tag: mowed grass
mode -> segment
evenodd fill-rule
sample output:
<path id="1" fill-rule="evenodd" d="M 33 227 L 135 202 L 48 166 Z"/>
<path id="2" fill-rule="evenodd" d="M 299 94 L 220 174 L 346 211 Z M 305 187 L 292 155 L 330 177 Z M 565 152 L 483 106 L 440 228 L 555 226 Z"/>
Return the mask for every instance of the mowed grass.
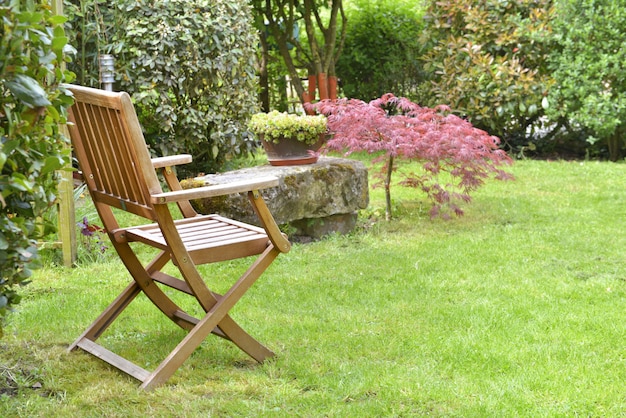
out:
<path id="1" fill-rule="evenodd" d="M 0 341 L 0 416 L 47 417 L 127 417 L 131 416 L 174 417 L 240 416 L 251 417 L 398 417 L 421 416 L 496 417 L 626 416 L 626 165 L 613 163 L 520 161 L 509 169 L 517 178 L 512 182 L 490 182 L 476 193 L 464 217 L 448 221 L 428 219 L 428 206 L 416 191 L 396 187 L 392 191 L 397 218 L 391 222 L 363 220 L 360 230 L 348 236 L 335 236 L 309 244 L 296 244 L 290 253 L 280 257 L 235 308 L 232 317 L 277 353 L 274 358 L 259 366 L 223 339 L 209 338 L 165 385 L 149 393 L 138 390 L 138 382 L 80 351 L 67 353 L 66 348 L 130 280 L 115 258 L 71 269 L 50 266 L 38 271 Z M 102 338 L 104 345 L 152 370 L 184 335 L 141 296 Z M 224 267 L 210 266 L 205 272 L 213 278 L 246 268 L 236 261 Z M 366 214 L 384 213 L 382 190 L 375 189 Z M 211 280 L 212 285 L 224 291 L 225 280 Z"/>

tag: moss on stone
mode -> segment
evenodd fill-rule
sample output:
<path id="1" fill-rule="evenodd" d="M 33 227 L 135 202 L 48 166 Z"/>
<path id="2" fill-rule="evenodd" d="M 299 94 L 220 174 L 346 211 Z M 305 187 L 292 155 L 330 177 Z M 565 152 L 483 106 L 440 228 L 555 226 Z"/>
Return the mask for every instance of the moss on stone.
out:
<path id="1" fill-rule="evenodd" d="M 296 176 L 292 175 L 288 175 L 284 177 L 283 180 L 284 185 L 290 188 L 296 187 L 298 183 Z"/>
<path id="2" fill-rule="evenodd" d="M 229 207 L 228 196 L 216 196 L 218 197 L 199 199 L 194 199 L 190 201 L 195 210 L 200 214 L 227 213 Z M 189 189 L 207 186 L 211 184 L 201 179 L 185 179 L 180 181 L 182 189 Z"/>

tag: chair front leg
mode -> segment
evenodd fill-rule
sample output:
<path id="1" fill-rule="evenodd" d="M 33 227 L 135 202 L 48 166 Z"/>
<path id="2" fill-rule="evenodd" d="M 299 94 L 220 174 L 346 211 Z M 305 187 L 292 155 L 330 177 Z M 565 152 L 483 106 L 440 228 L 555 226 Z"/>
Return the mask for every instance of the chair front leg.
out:
<path id="1" fill-rule="evenodd" d="M 219 326 L 230 310 L 274 260 L 280 252 L 271 245 L 264 252 L 229 290 L 207 313 L 170 354 L 143 383 L 141 388 L 148 389 L 163 383 L 177 370 L 213 330 L 215 327 Z"/>

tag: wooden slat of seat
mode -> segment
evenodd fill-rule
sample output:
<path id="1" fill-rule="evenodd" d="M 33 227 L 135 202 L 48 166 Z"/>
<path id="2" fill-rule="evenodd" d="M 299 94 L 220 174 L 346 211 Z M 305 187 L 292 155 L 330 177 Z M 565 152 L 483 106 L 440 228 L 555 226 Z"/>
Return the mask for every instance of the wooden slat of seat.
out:
<path id="1" fill-rule="evenodd" d="M 220 215 L 213 214 L 211 215 L 206 215 L 202 218 L 210 219 L 209 223 L 216 223 L 216 222 L 235 226 L 255 231 L 262 234 L 266 234 L 266 231 L 262 228 L 256 226 L 220 216 Z M 198 225 L 196 219 L 198 218 L 187 218 L 179 221 L 175 221 L 176 225 L 183 225 L 187 223 L 193 223 L 195 227 Z"/>
<path id="2" fill-rule="evenodd" d="M 221 217 L 220 215 L 212 215 L 215 219 L 230 223 L 230 224 L 247 228 L 249 229 L 259 231 L 257 232 L 262 233 L 266 234 L 267 233 L 265 229 L 252 225 L 238 221 L 233 219 Z"/>
<path id="3" fill-rule="evenodd" d="M 193 241 L 194 237 L 211 236 L 216 236 L 239 232 L 243 230 L 248 231 L 251 233 L 258 233 L 257 231 L 253 231 L 247 228 L 243 228 L 227 224 L 220 223 L 213 226 L 209 229 L 210 232 L 206 233 L 207 228 L 203 225 L 195 225 L 185 226 L 178 228 L 178 232 L 185 241 Z M 203 235 L 203 228 L 205 232 Z"/>
<path id="4" fill-rule="evenodd" d="M 217 239 L 221 236 L 232 234 L 236 234 L 244 232 L 247 234 L 261 235 L 268 236 L 263 233 L 250 228 L 246 228 L 235 225 L 225 223 L 222 223 L 211 226 L 208 230 L 205 226 L 201 229 L 189 227 L 178 228 L 178 232 L 185 242 L 192 242 L 199 239 L 201 240 L 208 237 L 213 237 Z"/>
<path id="5" fill-rule="evenodd" d="M 262 251 L 268 243 L 268 237 L 263 229 L 214 215 L 209 215 L 193 218 L 184 219 L 175 223 L 180 236 L 187 250 L 195 256 L 199 256 L 197 253 L 205 250 L 238 245 L 249 242 L 250 246 L 240 248 L 246 253 L 254 254 L 254 251 Z M 154 224 L 126 229 L 126 236 L 129 241 L 139 241 L 164 250 L 168 248 L 160 228 Z M 215 257 L 222 260 L 226 255 Z M 208 258 L 200 256 L 204 260 Z"/>
<path id="6" fill-rule="evenodd" d="M 194 237 L 198 235 L 201 231 L 203 237 L 216 237 L 230 233 L 244 231 L 267 237 L 267 235 L 262 229 L 249 225 L 233 222 L 227 219 L 217 219 L 210 214 L 209 216 L 190 218 L 175 222 L 176 228 L 182 239 L 192 242 Z M 150 224 L 141 226 L 126 228 L 126 233 L 129 241 L 135 240 L 147 240 L 152 242 L 157 245 L 166 245 L 162 232 L 157 224 Z"/>
<path id="7" fill-rule="evenodd" d="M 196 234 L 184 236 L 182 241 L 185 243 L 185 247 L 189 250 L 197 250 L 208 246 L 212 247 L 221 243 L 226 243 L 234 240 L 241 241 L 241 239 L 267 239 L 260 234 L 258 234 L 253 231 L 237 229 L 218 231 L 214 233 L 208 233 L 204 235 Z"/>
<path id="8" fill-rule="evenodd" d="M 202 241 L 197 241 L 190 245 L 186 245 L 186 247 L 190 253 L 193 253 L 207 249 L 212 249 L 240 244 L 247 242 L 257 242 L 263 245 L 259 247 L 261 250 L 266 247 L 269 240 L 265 237 L 255 234 L 242 232 L 238 234 L 232 234 L 228 236 L 213 237 Z"/>

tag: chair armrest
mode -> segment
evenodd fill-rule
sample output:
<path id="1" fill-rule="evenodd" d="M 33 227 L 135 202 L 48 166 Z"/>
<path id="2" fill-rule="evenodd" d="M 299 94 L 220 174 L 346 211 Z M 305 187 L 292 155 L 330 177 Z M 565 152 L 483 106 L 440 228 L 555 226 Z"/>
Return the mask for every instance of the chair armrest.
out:
<path id="1" fill-rule="evenodd" d="M 231 182 L 226 184 L 212 185 L 201 187 L 167 192 L 151 195 L 151 202 L 154 204 L 163 204 L 186 200 L 213 197 L 237 193 L 241 193 L 278 186 L 279 183 L 277 177 L 260 177 L 255 179 Z"/>
<path id="2" fill-rule="evenodd" d="M 192 162 L 192 156 L 188 154 L 182 154 L 178 155 L 168 156 L 152 158 L 151 160 L 153 165 L 155 169 L 160 168 L 177 165 L 186 164 Z"/>

